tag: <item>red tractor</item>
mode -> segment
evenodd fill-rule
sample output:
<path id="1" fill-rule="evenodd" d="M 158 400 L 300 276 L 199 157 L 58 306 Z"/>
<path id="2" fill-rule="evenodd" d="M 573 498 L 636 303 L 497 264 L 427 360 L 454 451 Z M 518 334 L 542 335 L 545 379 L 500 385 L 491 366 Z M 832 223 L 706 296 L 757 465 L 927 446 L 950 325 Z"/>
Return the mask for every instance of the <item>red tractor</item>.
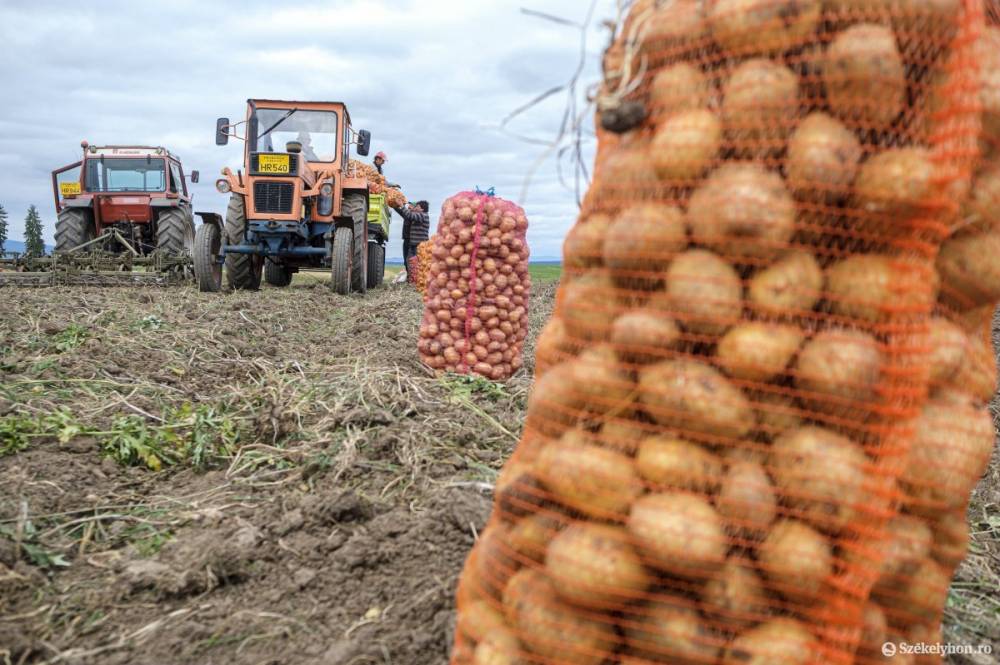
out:
<path id="1" fill-rule="evenodd" d="M 55 234 L 57 255 L 78 251 L 99 250 L 114 254 L 130 253 L 137 258 L 157 254 L 162 256 L 191 257 L 195 233 L 192 205 L 180 159 L 162 147 L 130 146 L 91 146 L 84 140 L 82 160 L 52 172 L 53 190 L 58 217 Z M 190 173 L 191 183 L 198 183 L 198 171 Z"/>

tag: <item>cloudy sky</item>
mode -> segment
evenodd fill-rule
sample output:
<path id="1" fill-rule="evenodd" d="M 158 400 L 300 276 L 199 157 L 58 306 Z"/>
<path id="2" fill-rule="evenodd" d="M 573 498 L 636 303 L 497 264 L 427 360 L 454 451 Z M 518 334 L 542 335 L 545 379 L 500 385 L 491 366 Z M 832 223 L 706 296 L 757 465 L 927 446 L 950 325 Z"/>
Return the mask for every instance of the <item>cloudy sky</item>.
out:
<path id="1" fill-rule="evenodd" d="M 200 169 L 203 183 L 194 187 L 196 210 L 224 211 L 226 200 L 212 185 L 222 166 L 238 167 L 243 157 L 240 141 L 220 149 L 213 144 L 215 117 L 243 118 L 247 97 L 347 101 L 355 126 L 373 132 L 373 149 L 389 153 L 388 174 L 412 200 L 428 198 L 434 214 L 445 197 L 467 188 L 495 186 L 499 195 L 518 201 L 527 171 L 545 149 L 503 134 L 498 124 L 509 113 L 551 87 L 567 82 L 580 61 L 580 30 L 525 14 L 523 7 L 582 23 L 590 4 L 585 0 L 331 0 L 315 3 L 278 3 L 253 0 L 177 0 L 153 3 L 116 0 L 83 3 L 60 0 L 4 0 L 0 5 L 0 75 L 6 95 L 0 110 L 0 202 L 11 216 L 10 239 L 21 239 L 27 205 L 38 204 L 51 242 L 55 216 L 48 173 L 79 158 L 79 142 L 162 144 L 181 156 L 187 170 Z M 542 165 L 524 201 L 532 225 L 529 237 L 534 257 L 558 257 L 562 238 L 575 218 L 575 195 L 560 185 L 554 159 Z M 551 138 L 557 130 L 567 99 L 560 94 L 519 119 L 510 128 L 528 136 Z M 596 15 L 588 34 L 585 80 L 592 83 L 598 75 L 599 54 L 607 34 L 600 21 L 613 15 L 615 0 L 597 0 Z M 389 257 L 400 256 L 399 220 L 396 216 Z"/>

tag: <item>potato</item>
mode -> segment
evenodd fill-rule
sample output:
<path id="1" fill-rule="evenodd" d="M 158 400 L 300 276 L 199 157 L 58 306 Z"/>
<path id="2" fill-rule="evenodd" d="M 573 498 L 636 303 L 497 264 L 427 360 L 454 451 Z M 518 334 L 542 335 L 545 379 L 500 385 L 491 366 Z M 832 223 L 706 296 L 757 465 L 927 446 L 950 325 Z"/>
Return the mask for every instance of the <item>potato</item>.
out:
<path id="1" fill-rule="evenodd" d="M 774 521 L 777 513 L 777 500 L 774 485 L 764 467 L 756 461 L 735 459 L 730 462 L 723 478 L 716 502 L 718 512 L 729 526 L 731 532 L 747 537 L 755 538 L 766 531 Z"/>
<path id="2" fill-rule="evenodd" d="M 831 19 L 849 20 L 860 20 L 891 24 L 895 29 L 906 50 L 921 49 L 922 59 L 929 59 L 929 55 L 948 46 L 959 24 L 960 0 L 827 0 L 828 11 L 832 14 Z"/>
<path id="3" fill-rule="evenodd" d="M 649 435 L 650 426 L 635 420 L 635 415 L 625 415 L 620 417 L 606 419 L 603 424 L 597 436 L 597 440 L 605 447 L 629 456 L 634 456 L 642 439 Z"/>
<path id="4" fill-rule="evenodd" d="M 931 199 L 940 185 L 936 180 L 936 169 L 929 151 L 923 148 L 892 148 L 873 156 L 862 165 L 855 186 L 855 206 L 862 212 L 876 217 L 871 220 L 877 230 L 884 232 L 902 233 L 911 231 L 909 224 L 914 216 L 925 214 Z"/>
<path id="5" fill-rule="evenodd" d="M 505 518 L 523 515 L 533 512 L 545 503 L 545 496 L 539 485 L 538 477 L 534 470 L 534 463 L 528 459 L 533 456 L 537 459 L 540 450 L 525 454 L 518 454 L 504 465 L 495 485 L 494 492 L 496 506 Z M 519 449 L 530 442 L 526 439 L 519 445 Z"/>
<path id="6" fill-rule="evenodd" d="M 570 359 L 578 350 L 578 345 L 568 338 L 564 321 L 560 317 L 554 315 L 549 320 L 539 335 L 535 348 L 536 368 L 536 375 L 540 376 L 551 367 Z"/>
<path id="7" fill-rule="evenodd" d="M 928 402 L 920 415 L 912 423 L 914 434 L 906 467 L 900 479 L 901 484 L 914 501 L 912 510 L 920 514 L 932 514 L 944 509 L 959 509 L 966 505 L 973 490 L 988 466 L 994 448 L 995 430 L 989 409 L 937 399 Z"/>
<path id="8" fill-rule="evenodd" d="M 585 414 L 583 397 L 576 386 L 575 361 L 561 363 L 551 368 L 535 381 L 528 398 L 526 424 L 526 430 L 554 437 L 560 436 L 575 425 Z"/>
<path id="9" fill-rule="evenodd" d="M 473 655 L 472 665 L 527 665 L 528 661 L 521 657 L 521 645 L 514 633 L 504 626 L 485 636 L 484 640 L 477 645 Z"/>
<path id="10" fill-rule="evenodd" d="M 992 400 L 997 390 L 997 364 L 993 353 L 992 344 L 981 338 L 973 336 L 968 338 L 967 344 L 962 363 L 953 379 L 945 384 L 947 388 L 967 395 L 971 400 L 986 404 Z"/>
<path id="11" fill-rule="evenodd" d="M 726 562 L 721 571 L 707 582 L 702 593 L 702 611 L 714 622 L 740 629 L 751 627 L 769 616 L 771 603 L 764 588 L 762 579 L 755 571 L 751 561 L 732 556 Z"/>
<path id="12" fill-rule="evenodd" d="M 942 246 L 937 261 L 937 267 L 943 283 L 948 287 L 941 295 L 945 303 L 959 310 L 971 309 L 975 307 L 1000 301 L 1000 263 L 995 260 L 995 256 L 1000 256 L 1000 228 L 989 232 L 958 236 L 946 240 Z"/>
<path id="13" fill-rule="evenodd" d="M 541 452 L 538 463 L 539 476 L 546 487 L 560 503 L 599 519 L 613 519 L 627 513 L 631 504 L 642 493 L 642 486 L 631 458 L 620 453 L 587 443 L 579 432 L 570 432 L 560 440 L 549 445 Z"/>
<path id="14" fill-rule="evenodd" d="M 647 438 L 640 443 L 635 463 L 639 475 L 659 490 L 666 489 L 678 489 L 704 493 L 713 493 L 718 487 L 723 474 L 723 467 L 721 459 L 701 446 L 670 435 L 660 435 Z"/>
<path id="15" fill-rule="evenodd" d="M 821 20 L 822 4 L 819 0 L 717 0 L 708 4 L 708 23 L 715 41 L 726 51 L 743 55 L 762 54 L 785 51 L 802 43 L 813 36 Z"/>
<path id="16" fill-rule="evenodd" d="M 816 598 L 833 572 L 833 553 L 829 542 L 822 534 L 800 521 L 785 519 L 777 522 L 760 546 L 758 552 L 758 563 L 769 585 L 784 596 L 798 602 L 808 602 Z"/>
<path id="17" fill-rule="evenodd" d="M 865 483 L 869 461 L 861 447 L 845 437 L 818 427 L 808 426 L 787 432 L 773 441 L 771 457 L 771 469 L 778 487 L 786 502 L 802 520 L 822 530 L 837 533 L 847 526 L 857 515 L 866 500 Z"/>
<path id="18" fill-rule="evenodd" d="M 710 106 L 714 93 L 712 84 L 703 72 L 696 66 L 688 63 L 681 62 L 661 68 L 655 75 L 650 85 L 649 98 L 649 109 L 654 118 L 662 119 L 679 112 L 706 109 Z"/>
<path id="19" fill-rule="evenodd" d="M 729 375 L 739 380 L 763 382 L 770 381 L 785 372 L 806 337 L 800 328 L 794 326 L 756 322 L 746 322 L 733 327 L 720 341 L 716 351 L 717 362 Z"/>
<path id="20" fill-rule="evenodd" d="M 681 331 L 673 318 L 665 314 L 645 309 L 639 309 L 623 313 L 614 323 L 611 334 L 611 342 L 620 357 L 625 361 L 638 364 L 647 364 L 664 359 L 681 344 Z"/>
<path id="21" fill-rule="evenodd" d="M 724 563 L 728 546 L 720 517 L 713 507 L 704 499 L 696 495 L 680 492 L 647 495 L 635 501 L 627 521 L 627 528 L 640 550 L 640 554 L 648 564 L 673 574 L 685 577 L 711 577 Z"/>
<path id="22" fill-rule="evenodd" d="M 736 638 L 723 654 L 722 665 L 811 665 L 817 661 L 818 646 L 813 636 L 801 622 L 788 618 L 775 618 L 768 622 L 751 629 Z"/>
<path id="23" fill-rule="evenodd" d="M 887 129 L 902 111 L 906 98 L 906 79 L 903 61 L 893 31 L 883 26 L 866 23 L 853 26 L 840 33 L 828 47 L 823 68 L 823 79 L 827 93 L 827 100 L 832 113 L 851 127 L 866 129 Z"/>
<path id="24" fill-rule="evenodd" d="M 679 255 L 670 265 L 666 273 L 665 291 L 654 293 L 648 305 L 649 310 L 662 312 L 675 317 L 687 331 L 702 335 L 720 335 L 739 320 L 742 309 L 742 284 L 738 274 L 728 263 L 715 254 L 706 250 L 694 249 Z"/>
<path id="25" fill-rule="evenodd" d="M 883 645 L 888 641 L 888 623 L 885 613 L 877 603 L 870 602 L 865 605 L 863 612 L 863 627 L 858 648 L 859 654 L 868 659 L 881 657 Z"/>
<path id="26" fill-rule="evenodd" d="M 545 560 L 545 569 L 559 596 L 573 604 L 601 608 L 615 608 L 640 596 L 653 581 L 630 543 L 627 532 L 622 527 L 580 522 L 568 527 L 552 539 Z"/>
<path id="27" fill-rule="evenodd" d="M 933 523 L 933 539 L 931 554 L 934 559 L 947 569 L 952 570 L 957 568 L 966 558 L 970 543 L 969 524 L 965 514 L 955 514 L 950 516 L 944 516 Z"/>
<path id="28" fill-rule="evenodd" d="M 563 261 L 567 270 L 578 268 L 590 268 L 600 266 L 603 261 L 603 243 L 609 232 L 612 222 L 612 216 L 601 213 L 594 213 L 579 222 L 572 227 L 566 237 L 563 248 Z"/>
<path id="29" fill-rule="evenodd" d="M 645 368 L 639 372 L 639 397 L 647 412 L 661 425 L 676 429 L 680 434 L 693 433 L 715 438 L 738 439 L 747 434 L 754 426 L 753 412 L 746 397 L 719 372 L 706 364 L 692 360 L 669 360 Z"/>
<path id="30" fill-rule="evenodd" d="M 656 273 L 665 269 L 677 254 L 684 249 L 687 243 L 686 228 L 683 211 L 674 206 L 650 203 L 637 205 L 626 209 L 619 214 L 608 230 L 603 242 L 603 261 L 618 281 L 628 283 L 636 280 L 655 283 L 659 277 Z"/>
<path id="31" fill-rule="evenodd" d="M 585 409 L 592 414 L 603 414 L 620 412 L 633 402 L 635 386 L 632 376 L 622 364 L 613 347 L 609 345 L 597 345 L 583 352 L 574 362 L 574 376 L 577 391 L 581 398 Z"/>
<path id="32" fill-rule="evenodd" d="M 546 550 L 552 538 L 562 530 L 567 523 L 567 519 L 557 513 L 545 512 L 523 517 L 514 524 L 508 532 L 509 544 L 523 563 L 533 562 L 540 563 L 544 560 Z"/>
<path id="33" fill-rule="evenodd" d="M 646 657 L 658 663 L 675 663 L 679 665 L 698 665 L 715 662 L 720 651 L 719 637 L 713 633 L 696 611 L 683 605 L 685 601 L 679 599 L 651 601 L 629 609 L 622 621 L 625 635 L 625 640 L 633 653 Z"/>
<path id="34" fill-rule="evenodd" d="M 607 275 L 592 273 L 573 280 L 561 288 L 556 314 L 562 318 L 568 335 L 571 340 L 579 343 L 606 340 L 610 334 L 612 325 L 619 313 L 620 307 L 617 302 L 618 292 L 613 282 Z"/>
<path id="35" fill-rule="evenodd" d="M 933 537 L 930 527 L 921 519 L 907 515 L 899 515 L 886 525 L 886 541 L 876 589 L 892 589 L 908 585 L 910 579 L 930 552 Z"/>
<path id="36" fill-rule="evenodd" d="M 824 285 L 824 276 L 820 267 L 813 255 L 802 250 L 791 250 L 785 254 L 772 265 L 756 274 L 749 283 L 748 299 L 752 308 L 763 315 L 775 317 L 789 317 L 807 313 L 813 309 L 821 297 Z"/>
<path id="37" fill-rule="evenodd" d="M 673 186 L 684 186 L 702 177 L 715 161 L 722 143 L 722 123 L 714 112 L 704 109 L 677 112 L 665 119 L 660 125 L 651 142 L 650 151 L 653 166 L 659 178 L 667 184 Z"/>
<path id="38" fill-rule="evenodd" d="M 520 565 L 514 557 L 514 553 L 507 543 L 508 539 L 506 527 L 502 523 L 492 522 L 481 535 L 476 544 L 477 555 L 474 562 L 476 567 L 472 569 L 472 573 L 480 581 L 479 589 L 484 596 L 499 599 L 508 581 L 519 569 Z"/>
<path id="39" fill-rule="evenodd" d="M 662 53 L 669 52 L 676 58 L 689 51 L 704 38 L 707 28 L 704 19 L 702 7 L 703 3 L 698 0 L 675 0 L 671 2 L 659 2 L 643 27 L 641 51 L 645 56 L 653 58 L 662 57 Z M 633 10 L 633 16 L 640 15 Z"/>
<path id="40" fill-rule="evenodd" d="M 709 176 L 703 185 L 695 191 L 690 200 L 688 218 L 693 240 L 735 261 L 746 260 L 772 260 L 785 250 L 795 231 L 796 212 L 794 202 L 779 175 L 753 163 L 738 162 L 724 164 Z"/>
<path id="41" fill-rule="evenodd" d="M 976 176 L 971 189 L 971 196 L 965 203 L 962 211 L 961 232 L 965 234 L 979 232 L 986 232 L 1000 230 L 1000 159 L 994 158 Z"/>
<path id="42" fill-rule="evenodd" d="M 846 317 L 876 323 L 882 323 L 903 315 L 918 316 L 927 312 L 937 298 L 936 276 L 932 267 L 908 260 L 875 254 L 859 254 L 834 263 L 826 271 L 827 295 L 833 313 Z"/>
<path id="43" fill-rule="evenodd" d="M 527 570 L 512 579 L 504 594 L 504 604 L 508 618 L 516 628 L 522 642 L 534 653 L 541 657 L 572 665 L 599 665 L 615 650 L 616 638 L 613 628 L 607 623 L 596 620 L 580 612 L 558 598 L 555 588 L 545 575 L 537 571 Z"/>
<path id="44" fill-rule="evenodd" d="M 1000 29 L 989 25 L 984 30 L 980 38 L 978 54 L 981 75 L 980 100 L 983 108 L 982 113 L 982 121 L 983 137 L 988 145 L 994 149 L 1000 142 Z"/>
<path id="45" fill-rule="evenodd" d="M 489 602 L 482 600 L 477 600 L 463 606 L 457 613 L 456 626 L 460 632 L 475 642 L 481 642 L 485 636 L 498 629 L 506 629 L 505 619 L 502 609 L 493 602 Z"/>
<path id="46" fill-rule="evenodd" d="M 871 409 L 876 388 L 880 378 L 882 357 L 878 341 L 870 334 L 855 330 L 831 329 L 819 333 L 802 348 L 796 365 L 795 380 L 797 388 L 810 393 L 808 403 L 812 408 L 826 412 L 841 412 L 847 409 Z"/>
<path id="47" fill-rule="evenodd" d="M 878 593 L 878 599 L 886 607 L 892 611 L 889 616 L 890 622 L 897 623 L 907 622 L 936 621 L 940 619 L 951 583 L 951 576 L 936 562 L 928 557 L 920 562 L 907 582 L 894 587 L 891 593 Z"/>
<path id="48" fill-rule="evenodd" d="M 776 392 L 761 392 L 753 393 L 751 398 L 755 411 L 761 434 L 768 439 L 774 439 L 787 431 L 803 426 L 803 410 L 792 395 Z"/>
<path id="49" fill-rule="evenodd" d="M 746 61 L 735 69 L 723 89 L 722 119 L 727 139 L 740 155 L 747 157 L 767 156 L 783 150 L 799 114 L 799 79 L 791 70 L 768 59 L 760 58 Z M 755 0 L 729 0 L 737 2 L 746 2 Z"/>
<path id="50" fill-rule="evenodd" d="M 854 133 L 834 118 L 822 112 L 814 112 L 803 120 L 790 138 L 786 166 L 788 187 L 798 199 L 813 203 L 830 205 L 835 204 L 847 198 L 856 176 L 862 155 L 862 148 Z"/>
<path id="51" fill-rule="evenodd" d="M 935 387 L 947 382 L 955 376 L 962 364 L 968 341 L 967 335 L 960 327 L 944 318 L 936 316 L 928 320 L 926 333 L 918 335 L 915 345 L 919 348 L 925 349 L 930 353 L 925 357 L 919 353 L 920 360 L 928 366 L 930 386 Z"/>

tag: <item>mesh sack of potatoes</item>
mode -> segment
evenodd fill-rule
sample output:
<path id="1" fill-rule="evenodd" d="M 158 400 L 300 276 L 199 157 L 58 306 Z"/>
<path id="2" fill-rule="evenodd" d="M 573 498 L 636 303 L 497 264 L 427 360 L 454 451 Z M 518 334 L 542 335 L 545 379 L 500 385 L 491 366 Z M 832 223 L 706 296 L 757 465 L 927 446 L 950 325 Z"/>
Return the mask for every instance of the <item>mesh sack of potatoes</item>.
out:
<path id="1" fill-rule="evenodd" d="M 430 267 L 434 261 L 433 254 L 434 240 L 432 239 L 418 244 L 416 256 L 412 258 L 414 269 L 412 270 L 414 286 L 422 293 L 426 293 Z"/>
<path id="2" fill-rule="evenodd" d="M 454 663 L 786 665 L 883 662 L 882 643 L 937 640 L 946 589 L 966 537 L 962 510 L 993 442 L 985 401 L 995 388 L 995 370 L 970 312 L 1000 296 L 976 291 L 990 267 L 957 259 L 949 270 L 945 253 L 966 206 L 980 142 L 980 81 L 976 65 L 985 16 L 980 2 L 896 0 L 648 0 L 634 3 L 604 58 L 605 78 L 598 100 L 596 171 L 581 212 L 564 245 L 564 273 L 555 310 L 537 344 L 536 373 L 521 442 L 496 481 L 494 513 L 460 576 Z M 957 305 L 954 289 L 977 296 Z"/>
<path id="3" fill-rule="evenodd" d="M 506 380 L 523 365 L 522 351 L 528 328 L 528 310 L 531 282 L 528 270 L 529 250 L 526 237 L 529 222 L 522 208 L 493 194 L 478 192 L 461 192 L 445 201 L 437 231 L 431 242 L 431 260 L 428 266 L 424 316 L 417 348 L 423 361 L 430 369 L 465 374 L 472 373 L 494 380 Z"/>

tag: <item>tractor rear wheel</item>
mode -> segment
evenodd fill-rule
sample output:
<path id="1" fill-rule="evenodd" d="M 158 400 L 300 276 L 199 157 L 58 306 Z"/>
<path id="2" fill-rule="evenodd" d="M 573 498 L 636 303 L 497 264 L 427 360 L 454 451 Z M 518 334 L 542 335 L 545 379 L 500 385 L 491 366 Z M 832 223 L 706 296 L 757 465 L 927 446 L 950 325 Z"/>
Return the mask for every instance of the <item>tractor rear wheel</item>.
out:
<path id="1" fill-rule="evenodd" d="M 293 273 L 286 267 L 271 260 L 266 260 L 264 270 L 264 278 L 267 284 L 272 286 L 281 288 L 289 286 L 292 281 L 292 277 Z"/>
<path id="2" fill-rule="evenodd" d="M 354 235 L 352 229 L 341 227 L 335 230 L 332 246 L 331 288 L 340 295 L 348 295 L 351 291 L 351 279 L 353 264 L 353 255 Z"/>
<path id="3" fill-rule="evenodd" d="M 367 280 L 369 288 L 375 288 L 382 285 L 384 278 L 385 246 L 378 243 L 368 242 L 368 253 Z"/>
<path id="4" fill-rule="evenodd" d="M 222 284 L 222 266 L 218 260 L 218 256 L 221 250 L 222 236 L 220 229 L 214 224 L 203 224 L 197 231 L 194 244 L 194 269 L 200 292 L 217 292 L 221 290 Z"/>
<path id="5" fill-rule="evenodd" d="M 342 214 L 352 220 L 354 232 L 354 245 L 352 249 L 352 268 L 350 277 L 351 287 L 354 292 L 365 293 L 368 285 L 367 264 L 368 255 L 367 250 L 367 228 L 368 200 L 364 193 L 352 192 L 344 195 L 342 206 Z"/>
<path id="6" fill-rule="evenodd" d="M 88 242 L 95 238 L 95 228 L 87 210 L 64 208 L 58 215 L 55 233 L 55 253 L 67 253 Z"/>
<path id="7" fill-rule="evenodd" d="M 195 238 L 195 231 L 193 219 L 189 211 L 181 208 L 173 208 L 162 211 L 157 219 L 157 251 L 164 255 L 171 256 L 192 256 Z"/>
<path id="8" fill-rule="evenodd" d="M 249 290 L 254 291 L 260 288 L 263 265 L 263 258 L 256 255 L 228 253 L 225 259 L 227 278 L 230 288 L 237 290 Z M 225 228 L 227 245 L 236 245 L 243 244 L 246 226 L 245 199 L 240 195 L 235 194 L 231 196 L 227 210 Z"/>

